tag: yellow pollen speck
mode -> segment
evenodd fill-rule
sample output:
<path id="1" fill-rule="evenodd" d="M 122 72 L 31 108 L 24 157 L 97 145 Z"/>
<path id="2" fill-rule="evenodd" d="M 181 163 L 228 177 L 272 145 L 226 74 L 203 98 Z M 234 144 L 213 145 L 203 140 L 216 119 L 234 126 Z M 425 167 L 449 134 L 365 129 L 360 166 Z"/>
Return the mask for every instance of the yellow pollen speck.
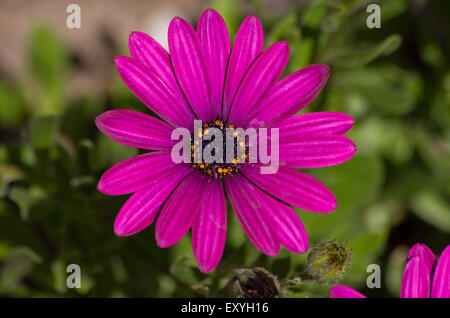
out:
<path id="1" fill-rule="evenodd" d="M 193 145 L 192 144 L 191 149 L 195 149 L 195 146 Z"/>
<path id="2" fill-rule="evenodd" d="M 199 132 L 198 135 L 199 139 L 200 138 L 203 136 L 201 132 Z"/>
<path id="3" fill-rule="evenodd" d="M 239 144 L 241 147 L 244 146 L 244 142 L 242 140 Z"/>
<path id="4" fill-rule="evenodd" d="M 219 120 L 216 120 L 215 123 L 215 125 L 219 126 L 221 123 Z"/>
<path id="5" fill-rule="evenodd" d="M 207 172 L 210 176 L 212 173 L 211 169 L 208 169 Z"/>
<path id="6" fill-rule="evenodd" d="M 239 134 L 235 133 L 232 135 L 236 138 L 238 135 Z"/>
<path id="7" fill-rule="evenodd" d="M 233 125 L 229 125 L 229 128 L 233 129 L 235 127 Z"/>
<path id="8" fill-rule="evenodd" d="M 229 172 L 233 171 L 232 170 L 231 166 L 230 168 L 229 166 L 227 170 L 229 171 L 227 172 Z"/>
<path id="9" fill-rule="evenodd" d="M 204 164 L 200 164 L 200 168 L 202 169 L 206 166 Z"/>
<path id="10" fill-rule="evenodd" d="M 235 157 L 232 162 L 234 164 L 236 164 L 237 163 L 237 159 Z"/>
<path id="11" fill-rule="evenodd" d="M 220 173 L 222 173 L 222 168 L 218 168 L 217 172 L 218 171 Z"/>
<path id="12" fill-rule="evenodd" d="M 242 156 L 241 154 L 241 158 L 245 159 L 247 157 L 244 153 Z"/>
<path id="13" fill-rule="evenodd" d="M 209 130 L 207 128 L 204 132 L 204 134 L 208 134 L 209 132 Z"/>

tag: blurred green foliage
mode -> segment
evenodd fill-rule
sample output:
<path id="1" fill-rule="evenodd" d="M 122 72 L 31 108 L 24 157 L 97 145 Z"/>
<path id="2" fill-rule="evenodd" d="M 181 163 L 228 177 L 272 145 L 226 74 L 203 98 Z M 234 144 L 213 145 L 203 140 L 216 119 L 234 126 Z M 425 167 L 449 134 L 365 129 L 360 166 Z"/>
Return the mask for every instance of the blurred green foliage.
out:
<path id="1" fill-rule="evenodd" d="M 267 46 L 282 39 L 290 43 L 291 57 L 285 75 L 312 63 L 325 63 L 331 65 L 331 76 L 324 90 L 305 111 L 341 111 L 355 117 L 356 125 L 348 135 L 357 143 L 358 153 L 352 160 L 335 167 L 304 170 L 331 188 L 338 201 L 338 209 L 330 214 L 318 214 L 297 210 L 308 232 L 311 245 L 328 240 L 346 241 L 353 250 L 352 265 L 343 282 L 371 296 L 397 297 L 404 264 L 409 246 L 416 242 L 426 243 L 438 254 L 449 241 L 450 227 L 450 70 L 446 56 L 450 56 L 449 40 L 450 2 L 429 1 L 423 8 L 408 0 L 380 1 L 382 29 L 367 29 L 365 21 L 368 15 L 365 9 L 370 0 L 310 1 L 279 17 L 266 12 L 260 1 L 215 0 L 210 4 L 224 16 L 233 38 L 245 14 L 256 14 L 263 22 Z M 281 278 L 285 296 L 298 297 L 328 296 L 328 287 L 305 279 L 306 254 L 295 255 L 283 250 L 277 258 L 265 257 L 248 241 L 230 209 L 226 250 L 219 267 L 209 275 L 201 274 L 194 263 L 189 235 L 169 250 L 156 247 L 153 226 L 132 237 L 120 238 L 113 235 L 113 220 L 127 197 L 109 197 L 96 191 L 96 183 L 103 172 L 115 163 L 138 154 L 138 150 L 118 144 L 102 135 L 94 126 L 94 118 L 110 105 L 142 111 L 147 110 L 120 81 L 119 76 L 107 95 L 94 93 L 90 96 L 68 97 L 67 78 L 75 66 L 61 40 L 47 27 L 31 30 L 27 57 L 28 73 L 16 81 L 0 78 L 0 295 L 10 296 L 63 297 L 90 296 L 115 297 L 229 296 L 236 268 L 262 266 Z M 383 281 L 381 290 L 365 290 L 366 266 L 372 263 L 381 264 Z M 66 265 L 79 263 L 82 273 L 82 288 L 70 290 L 66 288 Z"/>

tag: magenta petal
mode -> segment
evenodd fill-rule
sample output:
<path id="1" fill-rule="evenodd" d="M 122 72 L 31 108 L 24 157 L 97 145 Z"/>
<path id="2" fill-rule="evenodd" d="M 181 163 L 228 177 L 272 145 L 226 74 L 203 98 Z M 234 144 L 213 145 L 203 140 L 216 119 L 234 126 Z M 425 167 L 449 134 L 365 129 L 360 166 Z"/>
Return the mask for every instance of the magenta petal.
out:
<path id="1" fill-rule="evenodd" d="M 329 74 L 329 70 L 328 66 L 321 64 L 315 64 L 306 67 L 288 76 L 275 85 L 267 94 L 261 104 L 257 106 L 248 118 L 251 126 L 258 127 L 262 125 L 269 126 L 273 126 L 278 122 L 295 114 L 310 103 L 319 93 L 327 81 Z"/>
<path id="2" fill-rule="evenodd" d="M 271 215 L 274 223 L 275 232 L 281 245 L 293 253 L 305 253 L 308 249 L 308 245 L 309 245 L 307 233 L 300 219 L 290 206 L 276 202 L 278 203 L 274 207 L 274 211 Z"/>
<path id="3" fill-rule="evenodd" d="M 179 108 L 183 108 L 183 113 L 187 115 L 184 122 L 182 122 L 182 127 L 191 127 L 194 118 L 193 114 L 184 98 L 184 97 L 178 84 L 173 71 L 169 55 L 165 49 L 155 40 L 151 37 L 144 33 L 135 31 L 130 34 L 129 41 L 129 48 L 132 57 L 141 63 L 157 76 L 161 79 L 161 80 L 177 98 L 181 102 L 178 106 Z"/>
<path id="4" fill-rule="evenodd" d="M 367 297 L 357 291 L 349 287 L 341 285 L 339 285 L 333 287 L 329 289 L 330 296 L 333 298 L 365 298 Z"/>
<path id="5" fill-rule="evenodd" d="M 276 212 L 276 207 L 279 207 L 280 203 L 264 193 L 253 185 L 248 180 L 241 176 L 234 176 L 229 178 L 225 178 L 225 185 L 228 195 L 229 200 L 234 212 L 244 231 L 255 246 L 262 252 L 270 256 L 276 256 L 279 252 L 279 244 L 272 219 L 272 214 Z"/>
<path id="6" fill-rule="evenodd" d="M 187 169 L 177 169 L 177 170 L 161 179 L 158 183 L 153 185 L 146 189 L 134 193 L 127 201 L 121 209 L 115 220 L 114 229 L 116 235 L 121 236 L 128 236 L 136 233 L 144 229 L 152 223 L 160 208 L 169 195 L 185 176 L 190 171 Z"/>
<path id="7" fill-rule="evenodd" d="M 246 123 L 244 120 L 246 116 L 260 101 L 268 90 L 276 83 L 283 71 L 287 63 L 289 56 L 289 48 L 286 42 L 279 42 L 274 44 L 261 54 L 250 67 L 248 71 L 245 75 L 239 87 L 236 95 L 232 103 L 231 110 L 228 118 L 235 126 L 239 127 Z"/>
<path id="8" fill-rule="evenodd" d="M 412 257 L 416 256 L 423 260 L 427 266 L 429 270 L 430 275 L 433 268 L 433 266 L 435 262 L 435 256 L 431 250 L 425 244 L 417 243 L 410 249 L 408 256 L 409 261 Z"/>
<path id="9" fill-rule="evenodd" d="M 316 112 L 312 113 L 309 113 L 293 116 L 282 121 L 275 126 L 279 129 L 279 134 L 284 138 L 288 138 L 294 136 L 301 136 L 317 134 L 336 134 L 343 135 L 353 126 L 354 122 L 353 118 L 343 113 L 333 112 Z"/>
<path id="10" fill-rule="evenodd" d="M 141 63 L 161 79 L 164 84 L 169 87 L 170 90 L 180 98 L 183 99 L 182 93 L 179 87 L 172 69 L 170 58 L 167 52 L 156 40 L 144 33 L 135 31 L 130 34 L 129 41 L 129 48 L 132 57 Z M 188 108 L 188 106 L 185 102 L 184 105 L 180 105 Z"/>
<path id="11" fill-rule="evenodd" d="M 189 165 L 185 164 L 176 164 L 172 161 L 170 153 L 164 152 L 151 152 L 128 159 L 115 165 L 106 171 L 102 176 L 97 187 L 103 193 L 111 195 L 119 195 L 131 193 L 149 187 L 154 184 L 158 183 L 167 176 L 173 174 L 178 170 L 182 169 L 187 171 L 191 169 Z"/>
<path id="12" fill-rule="evenodd" d="M 191 227 L 201 209 L 202 201 L 204 198 L 207 184 L 207 180 L 200 171 L 194 171 L 188 175 L 172 193 L 163 207 L 157 221 L 155 234 L 158 246 L 165 248 L 171 246 L 179 241 Z"/>
<path id="13" fill-rule="evenodd" d="M 209 93 L 210 87 L 207 70 L 205 63 L 205 59 L 199 43 L 197 35 L 191 25 L 183 19 L 177 17 L 172 20 L 169 26 L 168 37 L 171 58 L 176 77 L 189 104 L 197 117 L 205 121 L 212 121 L 212 114 L 211 103 Z"/>
<path id="14" fill-rule="evenodd" d="M 206 64 L 210 81 L 212 110 L 214 118 L 218 118 L 221 114 L 222 108 L 222 100 L 226 70 L 231 47 L 228 32 L 223 18 L 215 11 L 211 9 L 207 9 L 201 16 L 197 26 L 197 33 L 205 59 L 205 64 Z"/>
<path id="15" fill-rule="evenodd" d="M 240 84 L 244 76 L 255 59 L 263 50 L 263 30 L 260 22 L 255 16 L 249 16 L 244 20 L 239 29 L 230 55 L 229 63 L 227 69 L 224 94 L 223 109 L 223 114 L 229 114 L 229 109 Z"/>
<path id="16" fill-rule="evenodd" d="M 172 127 L 166 123 L 153 117 L 138 112 L 127 110 L 112 110 L 97 116 L 95 122 L 97 126 L 105 135 L 118 142 L 133 147 L 152 150 L 170 150 L 175 142 L 171 140 Z"/>
<path id="17" fill-rule="evenodd" d="M 225 245 L 227 222 L 226 204 L 223 186 L 220 180 L 215 180 L 207 184 L 207 189 L 202 204 L 201 210 L 192 228 L 192 246 L 195 259 L 201 271 L 205 273 L 212 271 L 218 264 L 222 256 L 223 250 Z"/>
<path id="18" fill-rule="evenodd" d="M 450 246 L 447 246 L 443 251 L 440 256 L 434 272 L 433 279 L 431 297 L 434 298 L 450 298 Z"/>
<path id="19" fill-rule="evenodd" d="M 129 49 L 132 57 L 140 62 L 153 72 L 163 79 L 169 85 L 176 84 L 175 78 L 170 63 L 170 58 L 168 52 L 154 39 L 143 32 L 135 31 L 129 35 Z"/>
<path id="20" fill-rule="evenodd" d="M 280 164 L 290 167 L 301 168 L 310 168 L 330 166 L 339 164 L 352 158 L 356 151 L 356 146 L 349 138 L 340 135 L 322 134 L 312 135 L 290 134 L 285 136 L 280 133 L 279 140 L 279 156 Z"/>
<path id="21" fill-rule="evenodd" d="M 117 69 L 123 81 L 129 88 L 143 103 L 164 120 L 174 126 L 191 127 L 194 119 L 193 115 L 182 96 L 172 89 L 158 76 L 138 61 L 125 56 L 118 56 L 115 59 Z"/>
<path id="22" fill-rule="evenodd" d="M 413 256 L 407 263 L 405 269 L 403 273 L 400 298 L 430 298 L 430 278 L 427 265 L 422 259 L 417 256 Z"/>
<path id="23" fill-rule="evenodd" d="M 337 204 L 334 195 L 324 185 L 315 179 L 299 171 L 292 169 L 280 166 L 278 172 L 274 174 L 261 174 L 259 165 L 249 165 L 242 168 L 240 171 L 254 183 L 265 191 L 284 202 L 305 210 L 321 213 L 326 213 L 335 210 Z"/>

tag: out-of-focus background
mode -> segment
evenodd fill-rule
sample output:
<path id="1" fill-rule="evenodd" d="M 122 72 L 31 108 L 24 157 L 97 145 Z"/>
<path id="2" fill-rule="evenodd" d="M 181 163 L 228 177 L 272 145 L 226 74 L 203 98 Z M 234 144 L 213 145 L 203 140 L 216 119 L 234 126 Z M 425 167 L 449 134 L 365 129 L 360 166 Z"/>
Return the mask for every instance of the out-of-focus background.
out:
<path id="1" fill-rule="evenodd" d="M 212 7 L 222 14 L 233 38 L 243 18 L 252 13 L 263 22 L 266 46 L 283 39 L 290 43 L 291 57 L 285 75 L 312 63 L 325 63 L 331 66 L 331 76 L 324 90 L 305 111 L 340 111 L 352 115 L 357 123 L 348 135 L 357 143 L 358 154 L 347 163 L 335 167 L 307 170 L 310 174 L 326 184 L 338 198 L 338 209 L 329 215 L 298 211 L 309 235 L 311 245 L 328 240 L 346 241 L 353 250 L 352 266 L 342 283 L 358 289 L 370 297 L 398 297 L 402 272 L 409 247 L 416 242 L 426 243 L 437 255 L 450 241 L 450 73 L 448 57 L 450 53 L 450 2 L 418 0 L 374 1 L 350 0 L 291 1 L 287 0 L 222 0 L 212 1 L 190 0 L 99 0 L 95 1 L 19 0 L 0 0 L 0 296 L 117 297 L 232 296 L 230 288 L 236 267 L 263 266 L 282 279 L 304 275 L 306 255 L 295 255 L 283 250 L 276 259 L 262 255 L 248 240 L 230 210 L 226 249 L 219 267 L 209 275 L 201 274 L 195 265 L 188 235 L 172 248 L 160 249 L 156 246 L 153 226 L 130 238 L 118 238 L 113 233 L 114 218 L 127 197 L 108 197 L 95 189 L 99 177 L 111 165 L 138 154 L 138 150 L 115 143 L 101 134 L 94 125 L 94 117 L 109 109 L 123 108 L 146 112 L 147 108 L 121 83 L 112 59 L 117 55 L 129 55 L 127 44 L 129 33 L 134 30 L 146 31 L 167 47 L 167 28 L 172 16 L 182 16 L 194 25 L 205 8 Z M 296 297 L 327 297 L 329 286 L 305 282 L 284 295 Z M 365 288 L 367 264 L 381 265 L 382 289 Z M 66 288 L 66 266 L 79 263 L 81 270 L 81 289 Z M 68 29 L 66 7 L 73 2 L 81 6 L 81 29 Z M 381 28 L 369 29 L 366 25 L 368 3 L 378 3 L 381 8 Z"/>

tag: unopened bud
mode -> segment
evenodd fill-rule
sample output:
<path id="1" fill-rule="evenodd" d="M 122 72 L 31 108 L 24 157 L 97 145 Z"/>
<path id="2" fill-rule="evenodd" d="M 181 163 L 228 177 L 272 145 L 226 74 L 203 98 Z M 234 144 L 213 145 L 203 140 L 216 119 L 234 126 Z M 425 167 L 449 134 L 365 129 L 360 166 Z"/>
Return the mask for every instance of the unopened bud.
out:
<path id="1" fill-rule="evenodd" d="M 237 293 L 242 297 L 249 298 L 275 298 L 280 296 L 280 286 L 277 277 L 268 271 L 260 267 L 250 269 L 237 269 L 238 278 L 236 282 L 235 288 Z"/>
<path id="2" fill-rule="evenodd" d="M 346 249 L 346 242 L 340 245 L 336 240 L 325 242 L 317 245 L 309 252 L 307 262 L 308 273 L 321 284 L 329 284 L 336 283 L 343 279 L 351 264 L 351 259 L 352 249 Z"/>

